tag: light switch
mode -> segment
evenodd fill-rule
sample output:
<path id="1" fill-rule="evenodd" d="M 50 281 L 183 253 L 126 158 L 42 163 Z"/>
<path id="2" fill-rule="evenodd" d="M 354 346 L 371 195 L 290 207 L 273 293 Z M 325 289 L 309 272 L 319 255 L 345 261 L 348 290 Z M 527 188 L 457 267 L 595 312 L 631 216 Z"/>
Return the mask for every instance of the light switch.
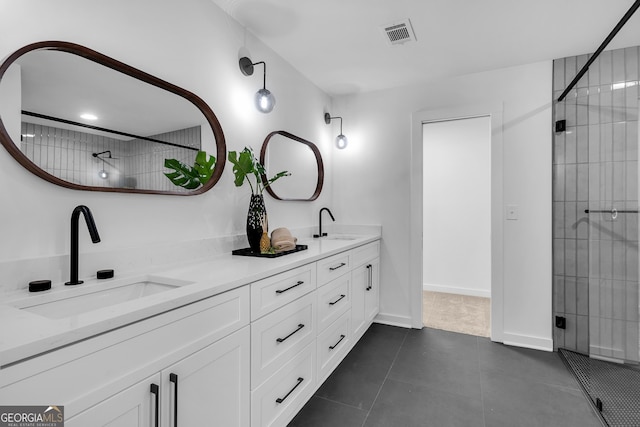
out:
<path id="1" fill-rule="evenodd" d="M 518 220 L 518 205 L 512 204 L 510 204 L 506 206 L 506 219 L 509 220 Z"/>

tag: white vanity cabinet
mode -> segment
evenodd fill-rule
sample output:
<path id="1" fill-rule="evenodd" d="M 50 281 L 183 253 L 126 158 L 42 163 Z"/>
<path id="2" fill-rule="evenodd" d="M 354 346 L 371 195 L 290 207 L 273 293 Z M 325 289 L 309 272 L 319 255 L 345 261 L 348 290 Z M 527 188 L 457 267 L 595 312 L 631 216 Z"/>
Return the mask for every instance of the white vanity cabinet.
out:
<path id="1" fill-rule="evenodd" d="M 262 279 L 252 282 L 234 276 L 236 288 L 208 297 L 169 307 L 166 311 L 136 318 L 132 322 L 79 338 L 72 344 L 44 348 L 37 354 L 3 366 L 0 372 L 0 402 L 4 405 L 64 405 L 66 427 L 114 426 L 121 427 L 191 427 L 195 426 L 274 427 L 284 426 L 290 421 L 344 358 L 366 330 L 379 310 L 379 240 L 359 246 L 351 243 L 338 253 L 335 241 L 324 245 L 332 250 L 329 255 L 313 255 L 306 264 L 299 259 L 293 268 L 288 269 L 286 260 L 266 269 L 262 259 L 255 264 L 265 273 L 252 275 Z"/>
<path id="2" fill-rule="evenodd" d="M 95 426 L 174 426 L 173 419 L 175 413 L 176 387 L 171 374 L 177 375 L 178 387 L 178 425 L 219 425 L 248 426 L 250 409 L 249 378 L 250 359 L 249 320 L 249 290 L 246 286 L 196 302 L 16 364 L 4 369 L 0 389 L 0 401 L 4 404 L 27 405 L 64 405 L 67 425 L 80 427 Z M 157 407 L 159 418 L 154 417 Z"/>
<path id="3" fill-rule="evenodd" d="M 379 255 L 379 242 L 377 241 L 354 249 L 352 252 L 353 263 L 354 267 L 352 271 L 352 292 L 351 315 L 351 325 L 354 341 L 357 341 L 365 332 L 379 311 L 379 270 L 380 266 Z"/>
<path id="4" fill-rule="evenodd" d="M 251 284 L 252 306 L 251 342 L 252 362 L 251 427 L 284 426 L 290 421 L 344 358 L 371 323 L 378 311 L 379 241 L 371 243 L 329 256 L 312 263 Z"/>

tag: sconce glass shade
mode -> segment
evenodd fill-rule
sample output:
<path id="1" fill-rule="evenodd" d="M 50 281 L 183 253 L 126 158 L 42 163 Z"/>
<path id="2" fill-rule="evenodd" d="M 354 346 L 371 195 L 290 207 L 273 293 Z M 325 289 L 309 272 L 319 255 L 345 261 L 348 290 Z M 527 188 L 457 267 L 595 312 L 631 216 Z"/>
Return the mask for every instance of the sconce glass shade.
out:
<path id="1" fill-rule="evenodd" d="M 276 100 L 273 94 L 266 88 L 262 88 L 256 92 L 255 97 L 255 103 L 256 107 L 260 112 L 264 113 L 268 113 L 272 111 L 275 105 Z"/>
<path id="2" fill-rule="evenodd" d="M 107 179 L 108 177 L 108 173 L 103 169 L 98 172 L 99 177 L 103 179 Z"/>
<path id="3" fill-rule="evenodd" d="M 341 134 L 337 136 L 335 142 L 338 149 L 345 149 L 348 144 L 348 140 L 346 136 L 342 134 Z"/>

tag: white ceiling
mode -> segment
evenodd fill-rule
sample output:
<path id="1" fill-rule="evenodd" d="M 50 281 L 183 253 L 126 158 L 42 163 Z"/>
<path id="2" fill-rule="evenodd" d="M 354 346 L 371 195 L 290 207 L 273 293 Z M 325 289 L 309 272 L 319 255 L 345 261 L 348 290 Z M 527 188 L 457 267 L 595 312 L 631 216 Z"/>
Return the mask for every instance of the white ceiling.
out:
<path id="1" fill-rule="evenodd" d="M 327 93 L 334 95 L 372 91 L 459 75 L 594 52 L 635 1 L 633 0 L 244 0 L 211 0 Z M 381 26 L 407 18 L 411 21 L 418 42 L 391 47 L 387 44 Z M 640 45 L 640 12 L 637 12 L 606 49 Z"/>

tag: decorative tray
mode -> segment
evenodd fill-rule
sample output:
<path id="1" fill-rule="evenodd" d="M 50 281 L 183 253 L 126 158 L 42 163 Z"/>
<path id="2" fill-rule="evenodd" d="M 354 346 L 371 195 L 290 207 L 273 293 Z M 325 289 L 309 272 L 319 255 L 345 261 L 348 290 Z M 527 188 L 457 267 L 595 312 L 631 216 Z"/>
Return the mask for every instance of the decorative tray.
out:
<path id="1" fill-rule="evenodd" d="M 271 258 L 279 257 L 285 255 L 301 251 L 309 249 L 307 245 L 296 245 L 296 248 L 290 250 L 277 253 L 258 253 L 252 252 L 251 248 L 245 248 L 233 250 L 232 253 L 233 255 L 250 256 L 254 257 Z"/>

